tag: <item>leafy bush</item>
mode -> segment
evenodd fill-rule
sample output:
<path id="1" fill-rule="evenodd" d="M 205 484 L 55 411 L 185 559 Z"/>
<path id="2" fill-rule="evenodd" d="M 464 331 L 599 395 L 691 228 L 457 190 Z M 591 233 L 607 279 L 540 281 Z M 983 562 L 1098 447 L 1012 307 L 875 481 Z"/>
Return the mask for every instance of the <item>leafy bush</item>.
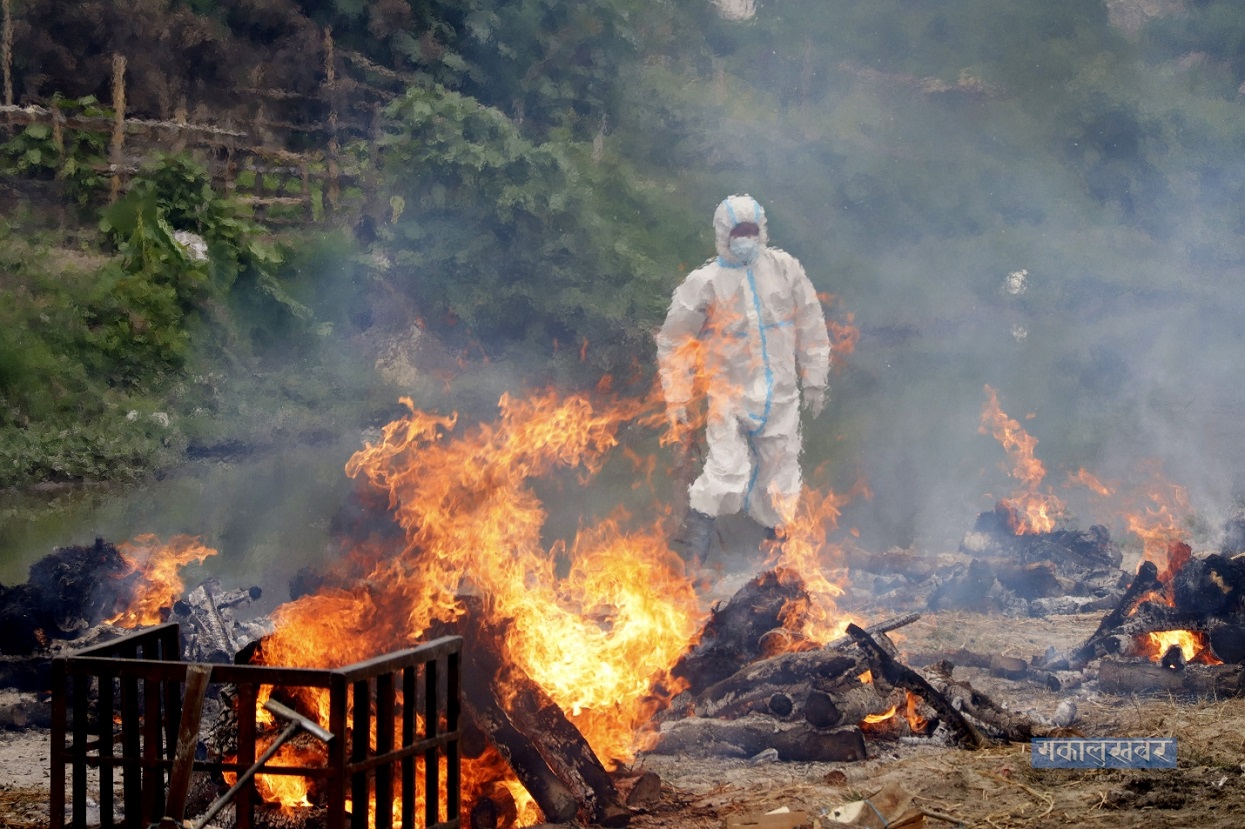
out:
<path id="1" fill-rule="evenodd" d="M 107 178 L 96 169 L 104 163 L 107 139 L 103 133 L 87 130 L 67 128 L 62 131 L 62 147 L 57 148 L 51 125 L 33 122 L 0 146 L 0 164 L 19 174 L 39 178 L 60 178 L 66 182 L 66 195 L 82 207 L 99 193 Z M 50 104 L 64 116 L 110 117 L 111 111 L 99 105 L 94 97 L 89 96 L 79 99 L 67 99 L 56 94 Z"/>

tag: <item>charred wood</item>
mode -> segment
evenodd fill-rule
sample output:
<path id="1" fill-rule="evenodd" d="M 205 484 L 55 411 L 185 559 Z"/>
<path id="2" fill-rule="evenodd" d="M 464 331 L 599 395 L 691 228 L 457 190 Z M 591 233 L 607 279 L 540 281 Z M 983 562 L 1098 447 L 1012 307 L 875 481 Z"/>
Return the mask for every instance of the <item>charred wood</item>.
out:
<path id="1" fill-rule="evenodd" d="M 486 717 L 475 723 L 507 759 L 526 787 L 525 773 L 547 794 L 554 813 L 548 812 L 535 791 L 529 789 L 550 822 L 560 822 L 567 818 L 554 818 L 565 810 L 564 790 L 594 824 L 605 826 L 624 826 L 631 816 L 603 765 L 581 733 L 543 688 L 516 665 L 507 664 L 501 653 L 502 631 L 482 627 L 481 613 L 469 613 L 456 622 L 456 632 L 464 636 L 463 707 Z M 498 702 L 507 699 L 505 708 Z"/>
<path id="2" fill-rule="evenodd" d="M 1012 711 L 999 704 L 985 694 L 972 687 L 969 682 L 953 680 L 948 673 L 931 672 L 928 677 L 929 684 L 944 698 L 949 700 L 954 709 L 971 719 L 975 726 L 993 739 L 1008 742 L 1028 742 L 1040 727 L 1027 715 Z"/>
<path id="3" fill-rule="evenodd" d="M 1118 568 L 1123 556 L 1117 546 L 1111 541 L 1109 531 L 1103 525 L 1095 525 L 1084 531 L 1074 530 L 1057 530 L 1049 532 L 1017 534 L 1017 518 L 1010 508 L 1000 502 L 993 511 L 981 513 L 961 544 L 961 551 L 973 555 L 1007 559 L 1025 565 L 1049 560 L 1061 571 L 1086 571 Z"/>
<path id="4" fill-rule="evenodd" d="M 464 712 L 505 758 L 520 781 L 532 796 L 547 821 L 554 823 L 562 823 L 574 820 L 579 810 L 579 803 L 569 787 L 558 778 L 533 742 L 516 727 L 495 699 L 486 676 L 474 670 L 465 670 L 463 674 L 464 694 L 463 704 Z"/>
<path id="5" fill-rule="evenodd" d="M 653 752 L 665 754 L 693 754 L 697 756 L 723 755 L 741 757 L 751 757 L 771 748 L 777 751 L 780 760 L 798 762 L 846 762 L 864 759 L 866 755 L 862 732 L 855 726 L 833 729 L 819 729 L 805 722 L 781 723 L 767 717 L 756 716 L 732 721 L 694 717 L 665 724 Z"/>
<path id="6" fill-rule="evenodd" d="M 659 775 L 651 771 L 646 771 L 636 774 L 618 774 L 614 775 L 615 784 L 628 806 L 634 809 L 646 808 L 659 802 L 661 795 L 661 780 Z"/>
<path id="7" fill-rule="evenodd" d="M 1072 660 L 1083 664 L 1101 654 L 1097 652 L 1100 642 L 1119 627 L 1142 596 L 1162 587 L 1157 577 L 1157 568 L 1152 562 L 1146 561 L 1141 564 L 1135 577 L 1127 588 L 1114 609 L 1103 618 L 1095 632 L 1073 653 Z"/>
<path id="8" fill-rule="evenodd" d="M 762 655 L 761 639 L 775 629 L 784 627 L 784 612 L 802 602 L 807 604 L 809 597 L 802 578 L 791 570 L 773 570 L 762 573 L 742 587 L 724 606 L 714 609 L 711 617 L 704 627 L 699 643 L 677 662 L 671 672 L 675 678 L 685 680 L 691 689 L 703 689 L 731 676 Z"/>
<path id="9" fill-rule="evenodd" d="M 858 724 L 867 716 L 883 713 L 895 704 L 879 693 L 874 683 L 862 683 L 857 681 L 851 686 L 839 689 L 834 693 L 817 690 L 811 691 L 805 700 L 802 710 L 805 721 L 816 728 L 832 728 L 837 726 Z"/>
<path id="10" fill-rule="evenodd" d="M 1208 696 L 1229 697 L 1241 696 L 1245 689 L 1245 668 L 1239 665 L 1189 665 L 1180 670 L 1175 670 L 1147 662 L 1137 662 L 1103 659 L 1099 666 L 1099 687 L 1103 692 L 1118 695 L 1160 693 L 1188 697 Z"/>
<path id="11" fill-rule="evenodd" d="M 1245 662 L 1245 625 L 1226 623 L 1211 629 L 1209 633 L 1209 642 L 1211 649 L 1220 661 L 1230 664 L 1237 664 Z"/>
<path id="12" fill-rule="evenodd" d="M 845 677 L 853 678 L 868 668 L 859 657 L 823 650 L 816 650 L 785 654 L 760 661 L 747 666 L 733 675 L 708 687 L 695 697 L 695 712 L 701 716 L 725 716 L 724 712 L 734 706 L 745 705 L 755 700 L 768 706 L 769 698 L 778 692 L 808 690 L 814 682 L 835 682 Z"/>
<path id="13" fill-rule="evenodd" d="M 121 556 L 115 546 L 98 537 L 93 545 L 58 548 L 31 566 L 27 582 L 13 587 L 0 586 L 0 653 L 11 655 L 27 655 L 46 648 L 53 640 L 72 638 L 82 631 L 116 615 L 128 603 L 138 576 Z"/>
<path id="14" fill-rule="evenodd" d="M 859 644 L 871 666 L 875 683 L 880 678 L 892 686 L 910 691 L 922 698 L 929 706 L 935 710 L 960 742 L 971 748 L 978 748 L 986 745 L 986 740 L 960 713 L 951 703 L 930 685 L 920 674 L 896 660 L 863 629 L 853 624 L 848 626 L 847 632 Z"/>
<path id="15" fill-rule="evenodd" d="M 1216 554 L 1202 558 L 1193 558 L 1188 561 L 1172 576 L 1171 583 L 1173 599 L 1176 608 L 1183 613 L 1200 616 L 1228 617 L 1241 613 L 1245 600 L 1241 597 L 1245 590 L 1245 561 Z"/>

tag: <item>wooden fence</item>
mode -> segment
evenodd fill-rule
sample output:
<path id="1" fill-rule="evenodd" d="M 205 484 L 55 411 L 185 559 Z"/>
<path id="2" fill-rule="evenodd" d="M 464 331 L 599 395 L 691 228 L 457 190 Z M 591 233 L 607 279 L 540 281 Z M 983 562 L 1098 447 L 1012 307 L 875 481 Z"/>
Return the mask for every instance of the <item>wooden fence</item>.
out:
<path id="1" fill-rule="evenodd" d="M 336 49 L 330 27 L 323 31 L 324 82 L 314 95 L 278 89 L 238 88 L 239 96 L 255 102 L 253 116 L 218 124 L 191 121 L 184 101 L 169 121 L 130 117 L 126 105 L 126 57 L 119 54 L 112 56 L 111 117 L 67 113 L 54 101 L 14 103 L 11 0 L 0 0 L 0 78 L 3 82 L 3 102 L 0 106 L 0 136 L 20 126 L 43 124 L 49 128 L 59 170 L 66 161 L 65 131 L 73 130 L 109 136 L 107 159 L 91 167 L 109 179 L 109 200 L 114 203 L 125 190 L 131 177 L 159 154 L 189 152 L 207 167 L 216 186 L 252 208 L 257 218 L 271 223 L 308 222 L 330 218 L 342 209 L 345 189 L 365 196 L 374 186 L 355 159 L 343 156 L 343 144 L 352 141 L 369 148 L 379 129 L 380 109 L 400 93 L 346 72 L 347 66 L 400 88 L 413 79 L 370 62 L 364 55 Z M 279 120 L 268 115 L 272 102 L 306 99 L 327 108 L 327 116 L 318 121 Z M 317 146 L 312 151 L 291 151 L 290 144 Z"/>

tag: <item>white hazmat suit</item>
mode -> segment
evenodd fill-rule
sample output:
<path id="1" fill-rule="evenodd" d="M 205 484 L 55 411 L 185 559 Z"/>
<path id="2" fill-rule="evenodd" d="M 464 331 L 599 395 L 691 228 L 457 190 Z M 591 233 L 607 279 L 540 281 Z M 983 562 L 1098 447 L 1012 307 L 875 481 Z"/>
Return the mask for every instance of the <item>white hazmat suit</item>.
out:
<path id="1" fill-rule="evenodd" d="M 717 256 L 689 274 L 675 292 L 664 324 L 657 337 L 659 371 L 668 412 L 673 420 L 685 420 L 697 370 L 703 366 L 708 410 L 706 431 L 708 452 L 703 470 L 689 489 L 689 508 L 710 518 L 744 510 L 761 525 L 771 529 L 785 525 L 793 514 L 801 489 L 799 403 L 801 386 L 806 404 L 818 415 L 823 403 L 830 364 L 831 346 L 820 302 L 801 264 L 787 252 L 769 247 L 765 212 L 753 197 L 735 194 L 719 204 L 713 219 Z M 738 225 L 749 222 L 758 225 L 757 249 L 741 255 L 731 251 L 731 231 Z"/>

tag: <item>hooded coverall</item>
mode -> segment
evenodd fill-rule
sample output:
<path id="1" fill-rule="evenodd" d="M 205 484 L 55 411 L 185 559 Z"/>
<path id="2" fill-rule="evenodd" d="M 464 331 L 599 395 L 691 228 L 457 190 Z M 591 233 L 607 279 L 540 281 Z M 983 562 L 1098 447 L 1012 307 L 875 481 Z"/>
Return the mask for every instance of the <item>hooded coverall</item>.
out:
<path id="1" fill-rule="evenodd" d="M 749 195 L 734 195 L 721 202 L 713 218 L 717 256 L 689 274 L 675 292 L 664 324 L 656 338 L 659 369 L 667 410 L 675 420 L 685 416 L 699 363 L 704 368 L 708 408 L 706 461 L 702 472 L 689 488 L 689 508 L 712 517 L 746 510 L 755 521 L 769 529 L 785 525 L 793 515 L 801 489 L 799 401 L 801 385 L 808 400 L 823 401 L 830 364 L 831 346 L 820 302 L 801 264 L 787 252 L 769 247 L 763 208 Z M 745 221 L 759 225 L 760 253 L 749 263 L 732 254 L 729 242 L 732 229 Z"/>

